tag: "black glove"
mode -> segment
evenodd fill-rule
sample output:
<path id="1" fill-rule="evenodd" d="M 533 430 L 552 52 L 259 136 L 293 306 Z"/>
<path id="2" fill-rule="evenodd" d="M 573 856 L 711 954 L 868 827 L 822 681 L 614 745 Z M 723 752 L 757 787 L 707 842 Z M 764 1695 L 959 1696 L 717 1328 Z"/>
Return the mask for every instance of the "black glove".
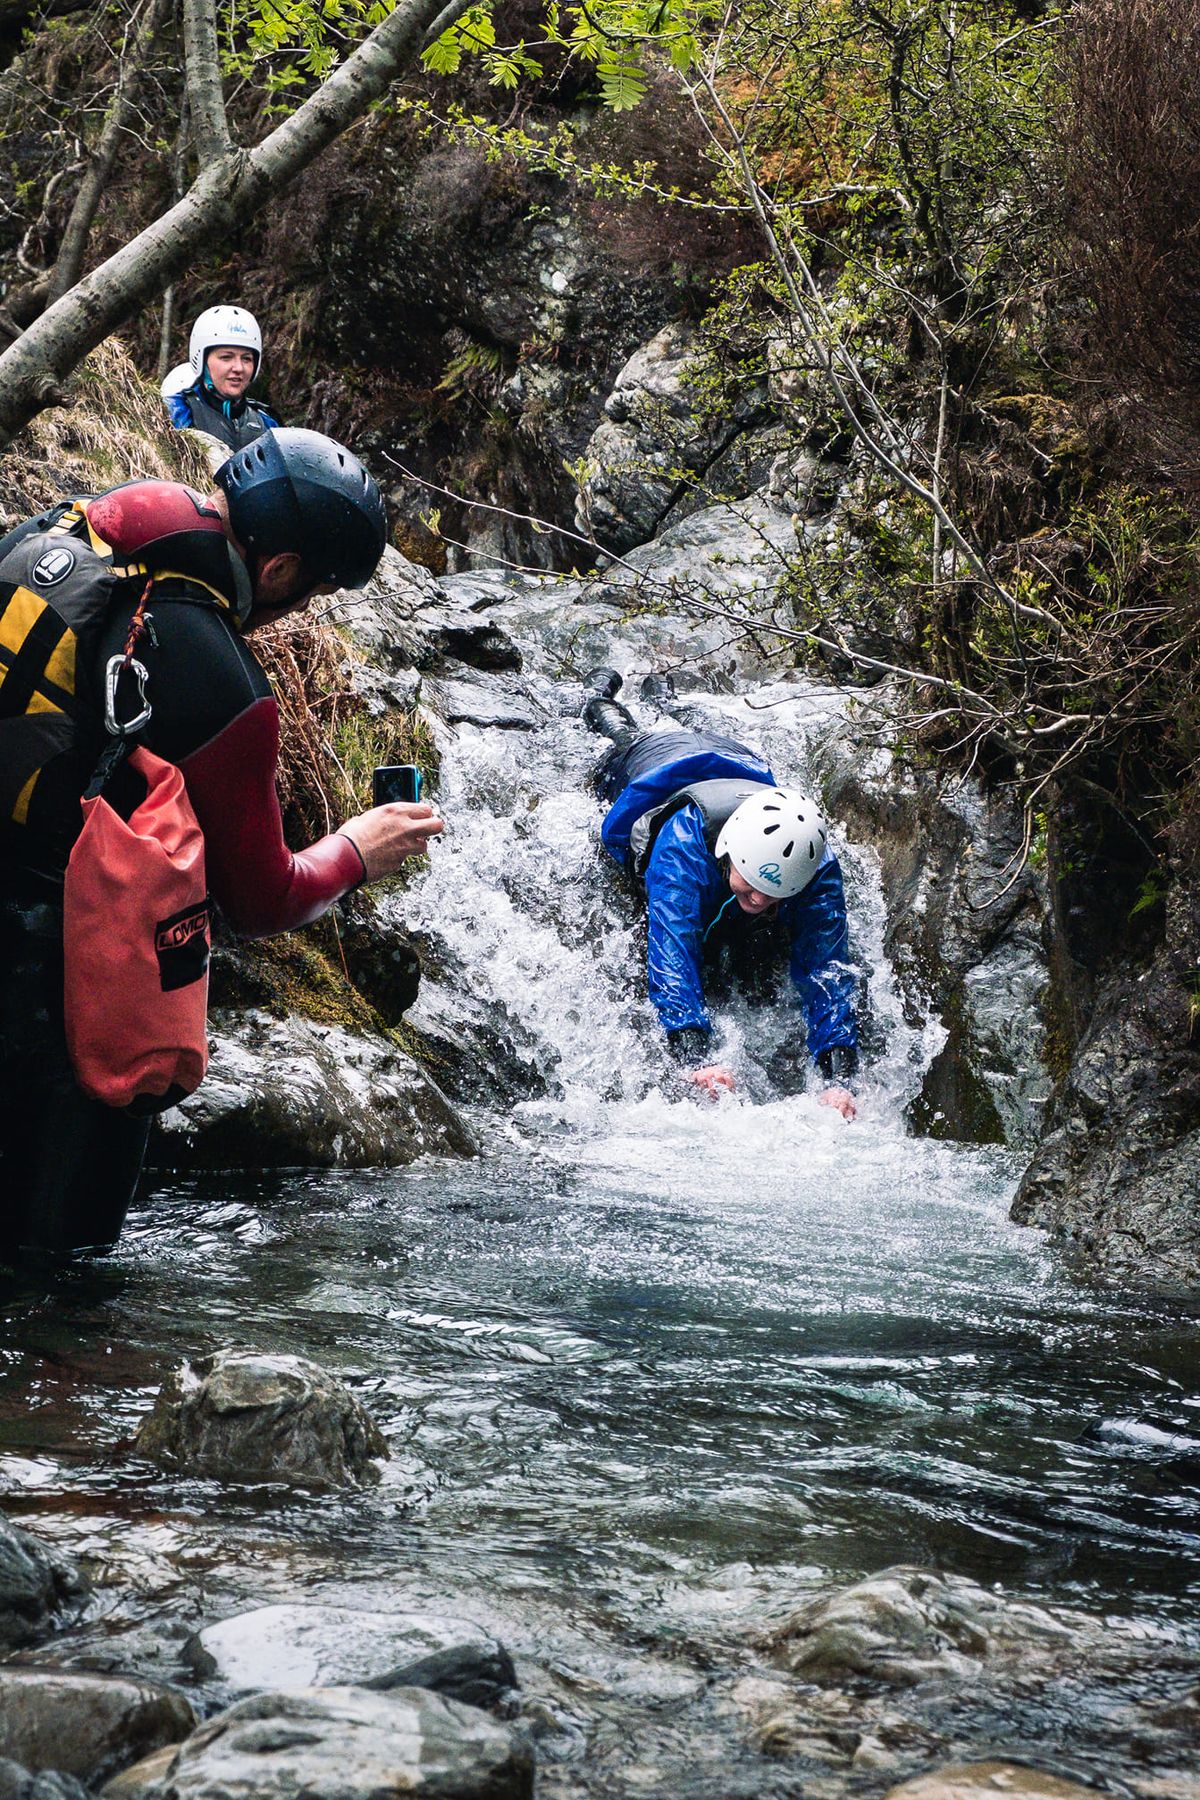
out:
<path id="1" fill-rule="evenodd" d="M 851 1045 L 835 1045 L 820 1052 L 816 1058 L 817 1068 L 826 1081 L 846 1086 L 852 1081 L 858 1069 L 858 1051 Z"/>
<path id="2" fill-rule="evenodd" d="M 668 1049 L 674 1060 L 682 1066 L 698 1067 L 707 1062 L 709 1054 L 709 1033 L 699 1026 L 691 1026 L 667 1033 Z"/>

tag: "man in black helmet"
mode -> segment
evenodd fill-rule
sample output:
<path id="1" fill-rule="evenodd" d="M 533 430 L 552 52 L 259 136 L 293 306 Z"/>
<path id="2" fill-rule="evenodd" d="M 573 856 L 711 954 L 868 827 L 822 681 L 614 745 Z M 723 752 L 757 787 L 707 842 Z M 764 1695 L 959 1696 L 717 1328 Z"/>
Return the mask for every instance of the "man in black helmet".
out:
<path id="1" fill-rule="evenodd" d="M 231 925 L 246 936 L 264 936 L 308 924 L 353 886 L 391 874 L 443 828 L 427 804 L 374 807 L 296 855 L 285 844 L 275 784 L 280 718 L 268 681 L 243 634 L 306 604 L 313 595 L 367 583 L 383 551 L 387 529 L 379 490 L 356 456 L 317 432 L 280 429 L 238 452 L 217 471 L 217 490 L 206 499 L 175 483 L 135 482 L 93 499 L 66 503 L 0 541 L 0 794 L 0 1217 L 0 1250 L 40 1247 L 57 1251 L 111 1245 L 118 1235 L 141 1165 L 149 1122 L 84 1097 L 70 1070 L 62 1019 L 62 887 L 67 858 L 81 823 L 79 799 L 103 748 L 103 672 L 124 649 L 148 570 L 154 578 L 148 602 L 152 623 L 137 642 L 152 714 L 136 741 L 180 768 L 204 836 L 209 891 Z M 131 811 L 141 798 L 126 767 L 104 793 L 117 808 Z"/>

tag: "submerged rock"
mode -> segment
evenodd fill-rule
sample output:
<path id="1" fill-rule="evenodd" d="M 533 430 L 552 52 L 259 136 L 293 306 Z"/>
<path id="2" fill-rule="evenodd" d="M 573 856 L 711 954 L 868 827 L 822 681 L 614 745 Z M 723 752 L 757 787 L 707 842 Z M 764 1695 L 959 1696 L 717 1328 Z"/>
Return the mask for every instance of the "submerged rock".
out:
<path id="1" fill-rule="evenodd" d="M 382 1692 L 401 1687 L 426 1688 L 466 1705 L 492 1710 L 502 1705 L 519 1685 L 515 1666 L 507 1650 L 497 1641 L 457 1643 L 404 1664 L 365 1684 Z"/>
<path id="2" fill-rule="evenodd" d="M 39 1638 L 54 1626 L 55 1616 L 64 1609 L 80 1604 L 88 1592 L 88 1583 L 72 1561 L 52 1546 L 46 1545 L 0 1516 L 0 1649 L 19 1648 Z"/>
<path id="3" fill-rule="evenodd" d="M 1083 1800 L 1094 1799 L 1097 1790 L 1032 1767 L 1010 1762 L 987 1761 L 949 1764 L 910 1780 L 890 1790 L 885 1800 L 996 1800 L 1002 1796 L 1007 1800 Z"/>
<path id="4" fill-rule="evenodd" d="M 1001 1657 L 1028 1657 L 1071 1649 L 1079 1634 L 1038 1606 L 1010 1600 L 967 1579 L 899 1565 L 843 1590 L 818 1596 L 792 1615 L 774 1637 L 772 1646 L 778 1660 L 793 1673 L 817 1679 L 839 1679 L 850 1673 L 898 1687 L 939 1677 L 955 1680 L 976 1674 L 984 1664 Z"/>
<path id="5" fill-rule="evenodd" d="M 90 1790 L 73 1776 L 53 1771 L 41 1771 L 34 1773 L 7 1759 L 0 1758 L 0 1800 L 90 1800 Z"/>
<path id="6" fill-rule="evenodd" d="M 460 1156 L 475 1154 L 474 1136 L 431 1078 L 388 1037 L 362 1034 L 292 1016 L 281 1020 L 259 1011 L 215 1014 L 212 1021 L 212 1056 L 206 1081 L 186 1102 L 163 1115 L 153 1157 L 161 1167 L 365 1167 L 403 1165 L 424 1154 Z"/>
<path id="7" fill-rule="evenodd" d="M 379 1480 L 375 1460 L 388 1458 L 388 1447 L 370 1416 L 347 1389 L 312 1362 L 297 1356 L 230 1350 L 184 1365 L 169 1376 L 134 1441 L 137 1453 L 173 1471 L 233 1483 L 281 1482 L 312 1487 L 347 1487 Z"/>
<path id="8" fill-rule="evenodd" d="M 154 1757 L 104 1791 L 112 1800 L 271 1800 L 387 1800 L 388 1796 L 415 1795 L 430 1800 L 529 1800 L 533 1793 L 533 1754 L 517 1734 L 480 1711 L 415 1688 L 383 1694 L 354 1687 L 326 1687 L 260 1695 L 240 1702 L 199 1728 L 170 1758 Z"/>
<path id="9" fill-rule="evenodd" d="M 204 1628 L 185 1644 L 183 1660 L 201 1679 L 217 1679 L 234 1690 L 355 1685 L 389 1688 L 397 1685 L 448 1688 L 433 1680 L 401 1680 L 398 1672 L 445 1654 L 472 1659 L 496 1672 L 512 1672 L 511 1660 L 499 1644 L 472 1621 L 421 1612 L 392 1613 L 336 1606 L 279 1604 L 241 1614 Z M 515 1685 L 515 1672 L 505 1685 Z"/>
<path id="10" fill-rule="evenodd" d="M 176 1744 L 196 1726 L 196 1715 L 184 1696 L 158 1684 L 112 1676 L 41 1667 L 0 1669 L 0 1754 L 32 1771 L 53 1770 L 92 1781 L 163 1746 Z"/>

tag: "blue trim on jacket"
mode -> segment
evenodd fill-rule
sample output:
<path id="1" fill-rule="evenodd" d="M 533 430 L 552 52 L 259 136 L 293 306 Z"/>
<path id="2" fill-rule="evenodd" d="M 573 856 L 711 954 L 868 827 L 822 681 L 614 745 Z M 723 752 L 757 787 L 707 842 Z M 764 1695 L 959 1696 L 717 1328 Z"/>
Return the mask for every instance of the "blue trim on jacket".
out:
<path id="1" fill-rule="evenodd" d="M 214 411 L 219 411 L 219 405 L 208 399 L 201 384 L 201 377 L 187 389 L 164 398 L 170 424 L 181 430 L 194 428 L 196 424 L 188 404 L 188 394 L 207 401 Z M 257 402 L 247 399 L 246 406 L 253 409 L 261 420 L 264 429 L 279 429 L 279 422 L 274 418 Z"/>

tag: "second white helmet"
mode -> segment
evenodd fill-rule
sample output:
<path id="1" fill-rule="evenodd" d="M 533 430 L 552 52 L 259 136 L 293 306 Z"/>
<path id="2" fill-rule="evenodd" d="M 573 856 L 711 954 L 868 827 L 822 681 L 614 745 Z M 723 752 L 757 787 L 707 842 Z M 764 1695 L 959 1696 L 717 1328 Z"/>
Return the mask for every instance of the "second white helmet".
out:
<path id="1" fill-rule="evenodd" d="M 198 376 L 203 372 L 205 358 L 209 350 L 218 347 L 236 346 L 249 349 L 254 357 L 254 371 L 257 376 L 262 356 L 262 339 L 260 329 L 254 316 L 244 309 L 230 305 L 218 305 L 205 310 L 196 320 L 191 331 L 189 349 L 191 367 Z"/>
<path id="2" fill-rule="evenodd" d="M 714 849 L 717 857 L 728 855 L 732 864 L 752 887 L 773 899 L 787 899 L 801 892 L 815 875 L 826 850 L 828 826 L 814 802 L 798 790 L 766 787 L 738 805 L 719 832 Z"/>

